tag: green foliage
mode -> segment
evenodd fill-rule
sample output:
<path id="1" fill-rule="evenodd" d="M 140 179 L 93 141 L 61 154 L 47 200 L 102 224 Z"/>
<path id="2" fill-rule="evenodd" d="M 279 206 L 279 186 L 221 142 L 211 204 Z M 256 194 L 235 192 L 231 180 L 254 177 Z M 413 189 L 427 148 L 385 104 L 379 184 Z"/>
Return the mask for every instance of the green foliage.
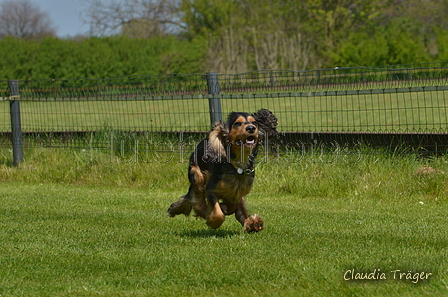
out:
<path id="1" fill-rule="evenodd" d="M 33 65 L 35 61 L 34 57 L 39 46 L 39 44 L 34 41 L 28 41 L 21 39 L 16 39 L 11 37 L 7 37 L 0 41 L 0 51 L 2 54 L 2 59 L 0 59 L 0 71 L 2 79 L 10 79 L 31 78 L 33 70 Z"/>
<path id="2" fill-rule="evenodd" d="M 170 52 L 163 54 L 162 60 L 163 72 L 168 73 L 178 73 L 182 74 L 203 73 L 204 71 L 204 58 L 208 49 L 207 44 L 207 40 L 200 36 L 199 36 L 189 42 L 185 40 L 181 42 L 173 38 L 171 40 L 171 45 L 172 49 Z"/>
<path id="3" fill-rule="evenodd" d="M 411 19 L 407 19 L 398 19 L 392 22 L 386 29 L 389 50 L 388 57 L 386 60 L 386 64 L 392 65 L 403 64 L 410 64 L 416 61 L 423 63 L 424 62 L 429 62 L 430 58 L 425 49 L 423 35 L 420 29 L 422 26 L 417 25 L 418 21 Z"/>
<path id="4" fill-rule="evenodd" d="M 284 0 L 259 1 L 255 0 L 181 0 L 172 20 L 178 21 L 181 28 L 177 36 L 168 35 L 144 39 L 138 39 L 121 36 L 93 37 L 80 40 L 63 40 L 49 37 L 39 42 L 14 39 L 10 37 L 0 40 L 1 61 L 0 66 L 1 79 L 67 79 L 84 77 L 95 78 L 138 74 L 147 75 L 169 73 L 202 73 L 214 70 L 223 73 L 239 73 L 259 69 L 288 69 L 297 70 L 357 66 L 374 66 L 417 63 L 448 60 L 447 47 L 448 33 L 445 13 L 448 9 L 448 4 L 439 0 L 417 1 L 347 0 L 333 1 L 311 0 L 304 1 Z"/>
<path id="5" fill-rule="evenodd" d="M 435 31 L 437 36 L 437 40 L 438 54 L 437 59 L 440 61 L 448 61 L 448 31 L 443 29 L 439 27 L 437 28 L 436 26 Z"/>
<path id="6" fill-rule="evenodd" d="M 363 32 L 354 32 L 350 34 L 346 42 L 342 43 L 337 54 L 331 56 L 336 65 L 351 66 L 371 66 L 388 65 L 411 64 L 417 61 L 422 63 L 431 61 L 431 57 L 426 50 L 424 37 L 419 32 L 420 27 L 414 24 L 415 20 L 405 19 L 397 19 L 385 27 L 373 28 L 369 31 Z M 444 33 L 448 35 L 448 31 Z"/>
<path id="7" fill-rule="evenodd" d="M 205 36 L 211 33 L 218 33 L 222 27 L 228 25 L 232 14 L 237 12 L 237 9 L 241 7 L 239 1 L 217 0 L 182 0 L 181 2 L 180 10 L 182 13 L 182 20 L 187 26 L 189 36 L 205 35 Z"/>
<path id="8" fill-rule="evenodd" d="M 382 65 L 384 61 L 388 59 L 389 48 L 387 43 L 388 43 L 386 36 L 378 34 L 371 36 L 364 32 L 357 32 L 350 35 L 349 39 L 340 46 L 338 54 L 330 54 L 336 66 L 343 66 L 347 67 L 354 66 L 375 66 Z"/>
<path id="9" fill-rule="evenodd" d="M 46 38 L 41 42 L 18 40 L 11 38 L 0 40 L 0 49 L 4 57 L 0 62 L 0 70 L 3 79 L 66 79 L 86 77 L 91 78 L 105 78 L 115 76 L 140 74 L 145 75 L 152 75 L 170 72 L 176 73 L 201 72 L 203 57 L 206 51 L 203 40 L 197 39 L 189 41 L 181 41 L 173 37 L 159 37 L 152 39 L 132 39 L 124 37 L 115 37 L 97 38 L 93 37 L 79 42 L 72 40 L 65 40 L 54 38 Z"/>
<path id="10" fill-rule="evenodd" d="M 406 4 L 378 0 L 372 1 L 351 0 L 333 1 L 310 0 L 301 2 L 272 0 L 259 2 L 251 0 L 232 1 L 184 0 L 181 9 L 181 14 L 188 36 L 203 36 L 209 39 L 210 52 L 205 65 L 212 65 L 222 72 L 243 72 L 255 69 L 291 69 L 298 70 L 357 65 L 373 66 L 418 63 L 444 60 L 443 36 L 448 35 L 447 27 L 439 23 L 439 32 L 434 33 L 434 20 L 439 20 L 447 6 L 439 1 L 410 1 Z M 217 59 L 220 63 L 216 66 Z"/>

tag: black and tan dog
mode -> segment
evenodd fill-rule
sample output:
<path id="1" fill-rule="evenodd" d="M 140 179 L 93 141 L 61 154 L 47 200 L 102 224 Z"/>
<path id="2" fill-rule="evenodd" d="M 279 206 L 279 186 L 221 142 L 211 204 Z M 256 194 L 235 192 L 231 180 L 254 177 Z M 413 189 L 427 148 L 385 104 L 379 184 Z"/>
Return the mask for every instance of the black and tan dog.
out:
<path id="1" fill-rule="evenodd" d="M 259 145 L 262 138 L 272 137 L 276 135 L 277 118 L 268 109 L 262 109 L 253 114 L 241 112 L 234 112 L 230 113 L 226 122 L 217 122 L 209 133 L 206 139 L 202 140 L 190 157 L 189 172 L 188 176 L 190 183 L 189 192 L 169 207 L 168 212 L 171 217 L 181 214 L 188 216 L 193 209 L 196 216 L 205 219 L 208 226 L 214 229 L 220 228 L 225 219 L 225 215 L 235 214 L 236 219 L 243 225 L 243 230 L 250 232 L 256 232 L 263 229 L 263 220 L 257 215 L 248 216 L 244 198 L 250 191 L 254 182 L 255 172 L 254 167 Z"/>

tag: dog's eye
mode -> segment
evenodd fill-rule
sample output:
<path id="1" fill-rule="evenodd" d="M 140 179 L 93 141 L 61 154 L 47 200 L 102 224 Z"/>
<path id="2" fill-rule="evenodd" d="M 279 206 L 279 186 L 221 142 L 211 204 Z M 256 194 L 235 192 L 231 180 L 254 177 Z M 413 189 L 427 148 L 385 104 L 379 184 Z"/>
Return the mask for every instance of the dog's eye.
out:
<path id="1" fill-rule="evenodd" d="M 256 125 L 258 124 L 256 123 L 258 122 L 254 121 L 252 122 L 251 123 L 251 124 Z"/>
<path id="2" fill-rule="evenodd" d="M 239 127 L 243 124 L 240 122 L 235 122 L 233 126 L 235 127 Z"/>

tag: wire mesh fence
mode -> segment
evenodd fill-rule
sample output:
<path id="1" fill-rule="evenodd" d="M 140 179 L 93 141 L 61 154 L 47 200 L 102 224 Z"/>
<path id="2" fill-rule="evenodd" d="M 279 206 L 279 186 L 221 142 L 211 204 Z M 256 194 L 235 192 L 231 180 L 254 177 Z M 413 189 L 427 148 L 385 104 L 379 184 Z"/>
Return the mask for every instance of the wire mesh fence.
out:
<path id="1" fill-rule="evenodd" d="M 21 130 L 26 135 L 24 145 L 54 146 L 63 143 L 67 146 L 86 146 L 86 135 L 101 134 L 94 142 L 96 147 L 106 149 L 118 142 L 113 137 L 123 137 L 124 133 L 164 133 L 168 132 L 196 134 L 201 135 L 210 128 L 210 98 L 218 99 L 224 118 L 229 111 L 242 111 L 253 112 L 261 108 L 268 108 L 279 117 L 279 131 L 286 133 L 421 133 L 438 134 L 442 145 L 446 140 L 448 117 L 448 63 L 431 63 L 382 67 L 363 67 L 341 68 L 308 71 L 270 70 L 255 71 L 241 74 L 218 74 L 215 82 L 208 81 L 209 74 L 141 76 L 132 76 L 103 79 L 44 80 L 18 81 L 18 95 L 12 96 L 8 81 L 0 81 L 0 115 L 0 133 L 7 135 L 11 130 L 10 101 L 20 101 Z M 2 146 L 7 146 L 7 142 L 2 142 Z M 103 136 L 107 133 L 115 136 Z M 218 91 L 211 95 L 213 89 Z"/>

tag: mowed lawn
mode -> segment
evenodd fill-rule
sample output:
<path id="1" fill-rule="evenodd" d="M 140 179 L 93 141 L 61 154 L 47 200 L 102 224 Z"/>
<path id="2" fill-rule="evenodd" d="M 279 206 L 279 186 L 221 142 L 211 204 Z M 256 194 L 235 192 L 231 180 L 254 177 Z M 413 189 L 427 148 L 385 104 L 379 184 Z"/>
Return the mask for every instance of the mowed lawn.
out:
<path id="1" fill-rule="evenodd" d="M 448 120 L 448 91 L 435 91 L 373 94 L 365 95 L 357 95 L 297 96 L 293 93 L 289 94 L 273 94 L 235 95 L 221 99 L 222 110 L 224 118 L 231 111 L 254 112 L 261 108 L 270 109 L 279 118 L 279 131 L 423 131 L 445 131 Z M 103 98 L 84 98 L 85 101 L 77 101 L 76 98 L 57 101 L 50 100 L 37 102 L 29 101 L 21 102 L 22 131 L 31 132 L 74 131 L 96 131 L 104 129 L 140 131 L 203 131 L 208 130 L 210 123 L 208 98 L 200 98 L 192 96 L 178 97 L 165 96 L 156 98 L 141 98 L 137 101 L 134 97 L 117 101 L 117 97 Z M 0 132 L 10 131 L 9 103 L 5 101 L 0 107 Z"/>
<path id="2" fill-rule="evenodd" d="M 203 220 L 182 217 L 168 218 L 166 208 L 187 190 L 186 164 L 101 164 L 94 162 L 69 161 L 71 157 L 43 152 L 31 157 L 17 170 L 0 163 L 0 296 L 446 296 L 448 292 L 448 235 L 447 228 L 448 158 L 423 159 L 411 157 L 364 156 L 356 164 L 339 160 L 331 164 L 305 158 L 296 164 L 275 160 L 258 166 L 256 186 L 247 198 L 248 209 L 265 219 L 265 230 L 254 234 L 243 233 L 235 218 L 229 216 L 220 230 L 209 230 Z M 363 275 L 371 279 L 355 280 Z"/>

